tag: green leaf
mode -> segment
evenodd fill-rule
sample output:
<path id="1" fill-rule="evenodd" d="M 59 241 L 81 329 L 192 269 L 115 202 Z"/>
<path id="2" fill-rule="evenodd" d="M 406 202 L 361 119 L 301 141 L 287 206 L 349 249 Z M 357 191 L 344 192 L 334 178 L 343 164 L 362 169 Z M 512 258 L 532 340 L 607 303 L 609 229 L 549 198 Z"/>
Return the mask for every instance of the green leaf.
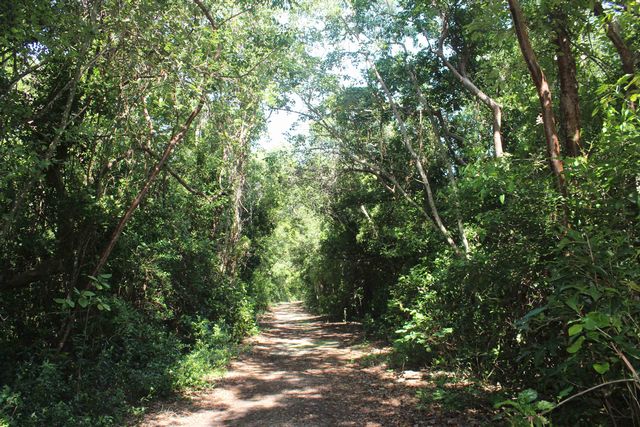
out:
<path id="1" fill-rule="evenodd" d="M 560 391 L 558 395 L 558 400 L 560 400 L 567 396 L 573 391 L 574 387 L 575 386 L 570 386 Z"/>
<path id="2" fill-rule="evenodd" d="M 86 308 L 89 304 L 89 300 L 83 297 L 81 297 L 80 299 L 79 297 L 78 303 L 82 308 Z"/>
<path id="3" fill-rule="evenodd" d="M 583 329 L 583 325 L 581 324 L 573 324 L 568 330 L 568 334 L 570 337 L 579 334 Z"/>
<path id="4" fill-rule="evenodd" d="M 580 336 L 567 348 L 567 352 L 574 354 L 575 353 L 580 350 L 585 339 L 585 337 L 584 336 Z"/>
<path id="5" fill-rule="evenodd" d="M 100 311 L 110 311 L 110 306 L 105 303 L 99 303 L 98 302 L 97 307 Z"/>
<path id="6" fill-rule="evenodd" d="M 526 389 L 524 390 L 518 394 L 518 401 L 525 403 L 530 403 L 536 400 L 538 396 L 538 394 L 535 390 L 531 389 Z"/>
<path id="7" fill-rule="evenodd" d="M 583 293 L 590 296 L 594 301 L 596 301 L 600 298 L 602 294 L 595 286 L 591 286 L 582 290 L 582 294 Z"/>
<path id="8" fill-rule="evenodd" d="M 67 300 L 62 298 L 54 298 L 54 302 L 55 302 L 62 305 L 66 305 Z"/>
<path id="9" fill-rule="evenodd" d="M 544 307 L 539 307 L 531 310 L 523 317 L 521 321 L 525 322 L 543 312 L 547 309 L 547 306 L 542 306 Z"/>
<path id="10" fill-rule="evenodd" d="M 603 362 L 605 363 L 594 363 L 593 366 L 594 370 L 601 375 L 605 373 L 610 369 L 610 364 L 607 362 Z"/>
<path id="11" fill-rule="evenodd" d="M 566 238 L 561 239 L 561 240 L 558 244 L 558 249 L 561 250 L 565 248 L 565 247 L 571 243 L 571 241 L 565 237 Z"/>
<path id="12" fill-rule="evenodd" d="M 628 287 L 635 291 L 640 292 L 640 286 L 634 282 L 630 280 L 628 280 L 624 282 Z"/>
<path id="13" fill-rule="evenodd" d="M 503 194 L 502 193 L 499 197 L 500 203 L 503 204 L 505 203 L 505 195 Z"/>
<path id="14" fill-rule="evenodd" d="M 551 402 L 543 400 L 541 400 L 536 403 L 536 406 L 537 410 L 542 411 L 547 411 L 552 410 L 555 406 L 555 404 Z"/>
<path id="15" fill-rule="evenodd" d="M 584 320 L 584 325 L 585 329 L 590 330 L 594 330 L 597 328 L 604 328 L 610 326 L 611 322 L 610 320 L 610 316 L 599 312 L 591 312 L 587 314 Z"/>
<path id="16" fill-rule="evenodd" d="M 565 304 L 575 311 L 576 313 L 580 313 L 580 310 L 578 306 L 578 300 L 576 295 L 572 295 L 571 297 L 565 300 Z"/>

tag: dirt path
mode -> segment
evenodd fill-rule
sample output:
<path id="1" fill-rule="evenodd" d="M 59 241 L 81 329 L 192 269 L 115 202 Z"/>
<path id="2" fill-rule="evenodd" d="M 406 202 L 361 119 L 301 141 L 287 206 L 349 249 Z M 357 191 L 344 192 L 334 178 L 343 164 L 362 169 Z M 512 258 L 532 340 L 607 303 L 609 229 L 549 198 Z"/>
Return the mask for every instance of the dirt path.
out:
<path id="1" fill-rule="evenodd" d="M 424 422 L 415 411 L 415 390 L 406 378 L 399 378 L 382 365 L 368 366 L 375 349 L 363 344 L 357 326 L 343 323 L 327 323 L 305 312 L 300 303 L 286 303 L 276 306 L 263 322 L 264 332 L 251 340 L 252 349 L 231 364 L 228 373 L 215 389 L 205 392 L 186 402 L 182 401 L 148 416 L 143 422 L 143 426 L 384 426 L 413 426 Z"/>

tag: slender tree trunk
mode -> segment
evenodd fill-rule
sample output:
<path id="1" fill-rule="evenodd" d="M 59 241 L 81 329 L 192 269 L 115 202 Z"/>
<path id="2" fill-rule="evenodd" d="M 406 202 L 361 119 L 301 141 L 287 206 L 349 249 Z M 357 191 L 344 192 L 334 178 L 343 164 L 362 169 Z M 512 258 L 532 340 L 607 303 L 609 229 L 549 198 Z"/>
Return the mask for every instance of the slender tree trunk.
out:
<path id="1" fill-rule="evenodd" d="M 238 255 L 236 252 L 237 245 L 240 240 L 242 232 L 242 201 L 244 197 L 245 181 L 245 169 L 246 151 L 244 145 L 244 137 L 241 136 L 240 146 L 233 155 L 230 177 L 232 184 L 232 196 L 233 210 L 230 223 L 226 235 L 225 246 L 222 252 L 222 273 L 233 276 L 235 274 L 238 262 Z"/>
<path id="2" fill-rule="evenodd" d="M 175 148 L 182 140 L 189 129 L 191 124 L 201 110 L 204 105 L 205 99 L 204 95 L 202 95 L 197 105 L 192 111 L 185 122 L 177 133 L 170 140 L 162 156 L 151 172 L 142 188 L 134 199 L 114 230 L 110 239 L 107 245 L 103 250 L 99 259 L 92 273 L 93 276 L 97 276 L 106 263 L 114 248 L 124 228 L 141 202 L 145 197 L 161 170 Z"/>
<path id="3" fill-rule="evenodd" d="M 70 80 L 65 87 L 68 87 L 68 94 L 65 103 L 59 127 L 57 128 L 53 139 L 47 148 L 40 162 L 45 164 L 51 162 L 57 152 L 65 132 L 72 121 L 71 115 L 73 104 L 76 98 L 77 87 L 82 77 L 84 70 L 84 61 L 92 40 L 88 39 L 81 46 L 75 70 Z M 21 189 L 16 198 L 7 219 L 3 226 L 1 237 L 9 236 L 14 221 L 19 213 L 26 198 L 41 177 L 42 170 L 36 168 L 30 174 L 25 188 Z"/>
<path id="4" fill-rule="evenodd" d="M 508 0 L 515 30 L 522 53 L 536 87 L 542 111 L 542 118 L 550 167 L 556 179 L 558 189 L 565 198 L 567 194 L 565 178 L 563 172 L 563 162 L 560 157 L 560 146 L 555 124 L 553 112 L 551 91 L 547 80 L 539 64 L 536 56 L 529 39 L 528 32 L 524 19 L 523 13 L 517 0 Z"/>
<path id="5" fill-rule="evenodd" d="M 632 75 L 639 70 L 637 68 L 638 55 L 626 42 L 622 34 L 622 29 L 617 19 L 611 16 L 605 16 L 605 20 L 607 28 L 606 34 L 613 44 L 618 54 L 622 64 L 622 70 L 625 75 Z M 604 10 L 600 1 L 596 1 L 594 7 L 594 12 L 596 16 L 600 16 L 604 14 Z M 629 101 L 630 108 L 634 111 L 636 110 L 636 105 L 634 101 Z M 633 88 L 637 90 L 637 86 Z M 627 93 L 631 92 L 629 89 Z"/>
<path id="6" fill-rule="evenodd" d="M 468 77 L 464 70 L 458 70 L 445 56 L 443 52 L 443 45 L 448 33 L 448 25 L 446 16 L 442 16 L 443 23 L 443 27 L 441 35 L 439 39 L 436 54 L 446 66 L 469 92 L 484 104 L 491 110 L 493 117 L 493 135 L 494 151 L 497 158 L 502 157 L 504 153 L 501 129 L 502 119 L 502 106 L 476 86 Z"/>
<path id="7" fill-rule="evenodd" d="M 563 120 L 562 124 L 564 133 L 564 142 L 565 150 L 567 155 L 573 157 L 580 155 L 581 150 L 580 145 L 581 129 L 580 122 L 580 111 L 578 89 L 578 83 L 576 74 L 576 63 L 571 48 L 571 41 L 569 32 L 567 26 L 567 20 L 566 15 L 562 12 L 558 12 L 555 20 L 556 34 L 554 41 L 558 48 L 557 57 L 557 62 L 561 93 L 560 100 L 560 106 L 561 116 Z"/>
<path id="8" fill-rule="evenodd" d="M 454 196 L 454 202 L 456 214 L 456 219 L 458 230 L 462 244 L 466 254 L 470 254 L 470 249 L 463 222 L 462 223 L 459 195 L 453 162 L 443 142 L 439 129 L 439 123 L 432 108 L 428 104 L 426 99 L 423 94 L 414 71 L 407 63 L 407 70 L 419 100 L 423 108 L 427 113 L 430 121 L 436 143 L 443 160 L 447 165 L 448 173 L 448 177 Z"/>
<path id="9" fill-rule="evenodd" d="M 607 26 L 607 37 L 610 39 L 619 55 L 621 61 L 624 74 L 634 74 L 636 70 L 636 56 L 632 49 L 628 45 L 625 41 L 622 35 L 622 30 L 619 23 L 615 17 L 605 17 L 605 21 Z M 596 1 L 594 7 L 594 12 L 596 16 L 600 16 L 604 14 L 604 10 L 600 1 Z"/>
<path id="10" fill-rule="evenodd" d="M 143 187 L 134 199 L 114 230 L 108 243 L 102 252 L 98 262 L 93 270 L 91 275 L 96 278 L 108 260 L 124 228 L 141 202 L 144 198 L 176 146 L 180 143 L 189 129 L 191 124 L 201 110 L 204 105 L 205 99 L 205 94 L 203 93 L 197 105 L 192 111 L 185 122 L 177 133 L 170 140 L 161 158 L 152 170 Z M 61 330 L 61 338 L 58 344 L 58 352 L 63 349 L 67 341 L 77 317 L 77 306 Z M 90 287 L 90 281 L 86 286 Z"/>
<path id="11" fill-rule="evenodd" d="M 373 61 L 368 60 L 369 64 L 372 68 L 386 96 L 401 132 L 403 144 L 415 162 L 425 191 L 428 204 L 435 224 L 449 245 L 459 257 L 463 254 L 449 232 L 442 220 L 434 200 L 433 194 L 430 182 L 422 161 L 421 157 L 414 149 L 411 143 L 405 123 L 400 113 L 391 93 Z"/>
<path id="12" fill-rule="evenodd" d="M 225 148 L 225 156 L 228 160 L 230 166 L 229 179 L 231 186 L 232 214 L 228 226 L 223 248 L 221 255 L 221 272 L 233 277 L 236 273 L 238 265 L 244 254 L 239 252 L 238 244 L 241 240 L 243 227 L 242 220 L 243 201 L 245 193 L 247 158 L 250 148 L 250 138 L 251 132 L 255 125 L 255 118 L 252 113 L 245 112 L 239 129 L 236 134 L 232 138 L 236 143 Z"/>

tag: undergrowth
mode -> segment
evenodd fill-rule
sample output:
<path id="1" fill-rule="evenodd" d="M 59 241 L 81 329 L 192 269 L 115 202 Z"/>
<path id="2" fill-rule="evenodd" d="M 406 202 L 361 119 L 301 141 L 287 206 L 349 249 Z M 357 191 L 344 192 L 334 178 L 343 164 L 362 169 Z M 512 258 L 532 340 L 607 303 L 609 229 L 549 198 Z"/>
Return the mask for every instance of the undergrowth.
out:
<path id="1" fill-rule="evenodd" d="M 52 351 L 39 353 L 32 349 L 33 355 L 24 359 L 16 368 L 15 380 L 0 389 L 0 426 L 105 426 L 120 425 L 128 417 L 141 415 L 152 400 L 171 396 L 190 388 L 203 388 L 211 385 L 213 380 L 221 374 L 230 360 L 239 350 L 239 336 L 234 336 L 232 328 L 222 322 L 216 323 L 203 318 L 185 319 L 182 326 L 189 329 L 188 338 L 179 336 L 161 323 L 150 323 L 122 302 L 114 301 L 112 322 L 117 325 L 117 335 L 106 341 L 98 352 L 91 354 L 80 352 L 73 356 Z M 75 342 L 77 348 L 89 348 L 85 342 Z M 255 331 L 255 324 L 247 325 L 247 331 Z"/>

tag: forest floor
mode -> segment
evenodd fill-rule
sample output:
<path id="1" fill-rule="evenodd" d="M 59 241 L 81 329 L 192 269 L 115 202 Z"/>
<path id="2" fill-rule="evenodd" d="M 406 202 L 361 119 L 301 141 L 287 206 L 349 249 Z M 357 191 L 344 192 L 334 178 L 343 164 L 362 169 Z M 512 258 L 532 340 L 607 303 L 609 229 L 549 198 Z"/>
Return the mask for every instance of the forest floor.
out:
<path id="1" fill-rule="evenodd" d="M 226 375 L 211 389 L 193 393 L 185 399 L 170 403 L 164 403 L 153 409 L 141 422 L 142 426 L 391 426 L 478 425 L 481 417 L 469 411 L 443 411 L 433 407 L 420 407 L 416 394 L 419 389 L 429 388 L 431 380 L 421 372 L 389 370 L 384 362 L 387 349 L 369 344 L 364 340 L 360 326 L 354 323 L 331 323 L 307 313 L 300 302 L 277 304 L 261 321 L 262 333 L 249 339 L 249 350 L 232 362 Z"/>

